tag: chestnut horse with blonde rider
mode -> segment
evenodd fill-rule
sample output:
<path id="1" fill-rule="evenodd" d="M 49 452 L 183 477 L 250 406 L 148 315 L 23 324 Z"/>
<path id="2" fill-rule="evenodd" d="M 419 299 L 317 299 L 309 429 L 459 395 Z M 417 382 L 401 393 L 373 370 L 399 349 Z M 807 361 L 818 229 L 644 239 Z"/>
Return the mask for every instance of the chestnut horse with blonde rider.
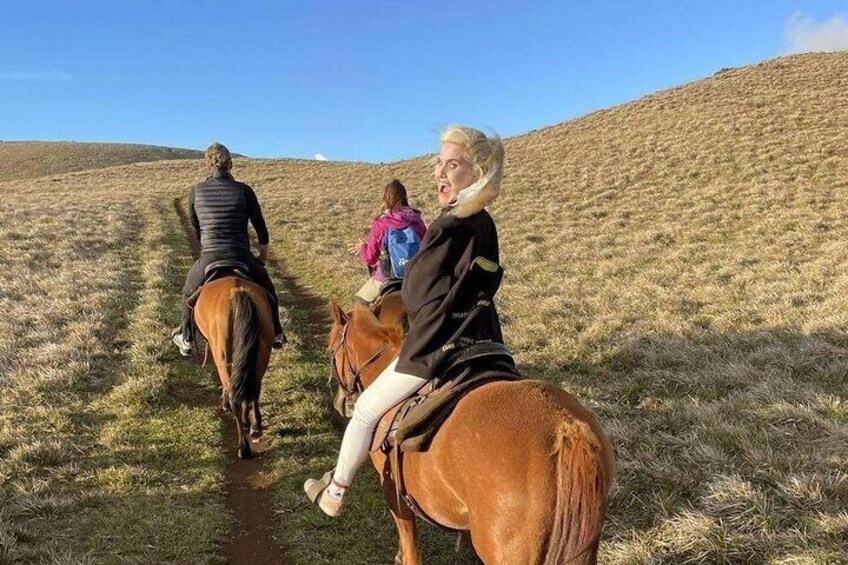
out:
<path id="1" fill-rule="evenodd" d="M 403 453 L 403 485 L 425 515 L 448 529 L 468 531 L 476 553 L 486 564 L 595 564 L 605 513 L 605 498 L 614 478 L 614 453 L 596 418 L 574 396 L 557 386 L 536 379 L 488 382 L 464 396 L 436 434 L 427 451 Z M 391 360 L 398 354 L 403 336 L 401 314 L 392 301 L 375 313 L 358 305 L 350 315 L 331 302 L 332 325 L 329 342 L 338 388 L 334 406 L 346 416 L 344 399 L 369 386 Z M 395 562 L 410 565 L 420 564 L 415 515 L 396 495 L 391 479 L 390 458 L 380 450 L 371 453 L 372 462 L 381 476 L 391 512 L 399 533 L 399 549 Z"/>

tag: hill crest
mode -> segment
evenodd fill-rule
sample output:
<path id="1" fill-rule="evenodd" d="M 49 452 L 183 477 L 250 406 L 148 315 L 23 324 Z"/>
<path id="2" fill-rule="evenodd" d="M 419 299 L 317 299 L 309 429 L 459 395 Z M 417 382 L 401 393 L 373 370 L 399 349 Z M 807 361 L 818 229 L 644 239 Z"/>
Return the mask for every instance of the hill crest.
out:
<path id="1" fill-rule="evenodd" d="M 204 155 L 201 151 L 179 148 L 129 143 L 115 143 L 60 141 L 0 141 L 0 181 L 31 178 L 103 168 L 119 165 L 165 160 L 199 159 Z"/>

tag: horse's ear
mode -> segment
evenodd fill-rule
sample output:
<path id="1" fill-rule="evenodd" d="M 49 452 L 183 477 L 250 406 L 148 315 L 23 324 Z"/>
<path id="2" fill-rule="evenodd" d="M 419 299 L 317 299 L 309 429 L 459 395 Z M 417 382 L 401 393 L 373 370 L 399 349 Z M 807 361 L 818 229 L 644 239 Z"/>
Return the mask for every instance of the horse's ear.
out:
<path id="1" fill-rule="evenodd" d="M 344 325 L 348 320 L 348 316 L 336 302 L 334 299 L 331 299 L 328 305 L 333 322 L 338 325 Z"/>

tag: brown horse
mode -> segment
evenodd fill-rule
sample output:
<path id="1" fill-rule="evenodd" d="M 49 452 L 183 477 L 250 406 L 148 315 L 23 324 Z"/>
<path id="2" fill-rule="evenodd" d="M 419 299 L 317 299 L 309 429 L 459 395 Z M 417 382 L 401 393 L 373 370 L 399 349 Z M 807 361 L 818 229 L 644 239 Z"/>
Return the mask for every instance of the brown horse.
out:
<path id="1" fill-rule="evenodd" d="M 595 416 L 569 393 L 547 382 L 530 380 L 492 382 L 471 391 L 459 403 L 434 438 L 427 451 L 404 453 L 404 486 L 426 515 L 447 528 L 468 531 L 477 555 L 487 564 L 595 564 L 605 512 L 605 497 L 614 478 L 614 453 Z M 330 304 L 333 320 L 329 342 L 339 386 L 335 406 L 346 413 L 344 398 L 368 387 L 398 352 L 403 335 L 397 323 L 385 323 L 366 308 L 356 307 L 352 314 L 346 314 L 334 303 Z M 397 499 L 387 471 L 391 459 L 379 451 L 372 453 L 372 461 L 382 478 L 386 497 L 399 533 L 399 550 L 394 562 L 406 565 L 420 564 L 415 518 L 410 509 Z"/>
<path id="2" fill-rule="evenodd" d="M 270 302 L 264 289 L 260 286 L 239 277 L 229 276 L 205 284 L 202 288 L 194 309 L 197 327 L 207 340 L 222 386 L 222 408 L 234 413 L 238 434 L 238 458 L 250 458 L 251 453 L 247 432 L 256 437 L 262 433 L 262 420 L 259 405 L 262 379 L 269 363 L 273 333 Z M 254 417 L 251 425 L 250 411 L 252 405 Z"/>

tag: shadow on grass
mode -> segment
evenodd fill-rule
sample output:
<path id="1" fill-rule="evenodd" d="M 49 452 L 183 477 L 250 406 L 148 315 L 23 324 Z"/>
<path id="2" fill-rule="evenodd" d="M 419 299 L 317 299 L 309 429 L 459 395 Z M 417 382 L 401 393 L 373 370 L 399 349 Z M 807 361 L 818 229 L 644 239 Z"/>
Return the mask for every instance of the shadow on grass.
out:
<path id="1" fill-rule="evenodd" d="M 103 322 L 94 333 L 100 351 L 105 352 L 91 356 L 86 381 L 80 390 L 86 401 L 80 404 L 80 409 L 71 416 L 81 430 L 99 429 L 111 416 L 90 411 L 88 401 L 106 393 L 120 382 L 120 376 L 127 366 L 130 343 L 118 338 L 125 333 L 131 321 L 130 316 L 140 306 L 143 286 L 140 282 L 141 278 L 141 262 L 138 247 L 142 241 L 141 234 L 143 223 L 138 214 L 132 214 L 118 240 L 120 248 L 128 249 L 133 259 L 116 262 L 122 269 L 117 280 L 120 286 L 117 292 L 110 293 L 103 306 L 102 315 Z M 99 245 L 96 250 L 101 256 L 112 249 Z"/>
<path id="2" fill-rule="evenodd" d="M 124 485 L 121 492 L 101 492 L 87 496 L 73 513 L 59 517 L 50 517 L 52 532 L 73 531 L 76 539 L 70 552 L 68 541 L 64 536 L 57 536 L 56 540 L 62 540 L 55 553 L 67 557 L 61 560 L 54 558 L 50 562 L 77 563 L 163 563 L 198 564 L 215 562 L 209 551 L 209 541 L 205 536 L 197 536 L 198 531 L 226 531 L 226 525 L 221 521 L 222 516 L 213 511 L 218 502 L 216 493 L 204 492 L 188 493 L 169 496 L 165 505 L 161 496 L 146 494 L 150 486 L 141 483 Z"/>

